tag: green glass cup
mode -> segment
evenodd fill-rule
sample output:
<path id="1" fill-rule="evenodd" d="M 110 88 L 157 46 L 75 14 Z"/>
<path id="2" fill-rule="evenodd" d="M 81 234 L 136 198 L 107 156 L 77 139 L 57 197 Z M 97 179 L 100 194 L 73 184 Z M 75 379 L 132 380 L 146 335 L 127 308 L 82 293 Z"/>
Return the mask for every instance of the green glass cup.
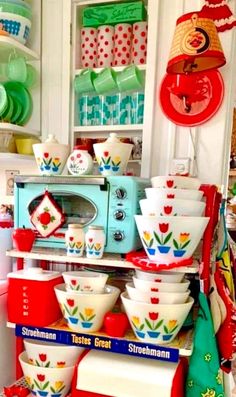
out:
<path id="1" fill-rule="evenodd" d="M 117 74 L 117 79 L 116 77 L 117 85 L 118 87 L 120 92 L 134 91 L 138 91 L 143 89 L 145 80 L 143 71 L 140 71 L 138 67 L 134 65 L 130 65 L 121 72 Z"/>
<path id="2" fill-rule="evenodd" d="M 116 75 L 115 71 L 111 68 L 104 68 L 98 75 L 94 81 L 94 86 L 97 93 L 99 95 L 107 94 L 112 92 L 116 92 L 118 89 L 116 81 Z"/>
<path id="3" fill-rule="evenodd" d="M 16 81 L 24 83 L 27 77 L 27 67 L 26 62 L 24 57 L 19 56 L 12 54 L 11 54 L 8 61 L 6 73 L 9 80 Z"/>
<path id="4" fill-rule="evenodd" d="M 95 81 L 97 75 L 92 69 L 88 68 L 88 69 L 83 70 L 79 75 L 75 77 L 74 84 L 74 88 L 76 93 L 79 94 L 86 94 L 91 93 L 95 91 L 94 84 L 94 79 Z"/>
<path id="5" fill-rule="evenodd" d="M 3 115 L 6 110 L 8 106 L 8 98 L 5 88 L 1 83 L 0 85 L 0 117 Z"/>
<path id="6" fill-rule="evenodd" d="M 23 83 L 25 87 L 30 88 L 36 86 L 38 79 L 38 75 L 37 71 L 32 65 L 28 64 L 27 65 L 27 74 L 26 79 Z"/>

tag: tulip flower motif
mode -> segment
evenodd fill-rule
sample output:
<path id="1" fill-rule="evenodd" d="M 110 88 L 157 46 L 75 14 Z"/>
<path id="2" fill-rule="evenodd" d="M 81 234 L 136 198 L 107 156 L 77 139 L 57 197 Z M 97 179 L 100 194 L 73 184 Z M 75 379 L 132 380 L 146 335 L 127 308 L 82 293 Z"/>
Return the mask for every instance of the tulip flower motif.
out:
<path id="1" fill-rule="evenodd" d="M 96 314 L 93 308 L 85 308 L 84 311 L 79 313 L 79 316 L 81 320 L 82 327 L 87 329 L 91 327 L 93 323 L 92 321 L 96 316 Z"/>
<path id="2" fill-rule="evenodd" d="M 161 253 L 165 253 L 166 254 L 170 250 L 170 246 L 166 246 L 169 241 L 172 235 L 172 232 L 168 233 L 169 227 L 169 224 L 167 223 L 159 223 L 159 229 L 161 234 L 158 234 L 155 230 L 154 232 L 154 236 L 158 244 L 158 248 Z M 168 234 L 166 235 L 167 232 Z"/>
<path id="3" fill-rule="evenodd" d="M 66 300 L 67 304 L 63 303 L 65 304 L 63 305 L 66 313 L 70 316 L 75 316 L 75 314 L 76 314 L 78 310 L 78 306 L 75 306 L 75 303 L 73 299 L 68 299 Z"/>
<path id="4" fill-rule="evenodd" d="M 49 381 L 45 381 L 45 375 L 41 374 L 37 374 L 37 379 L 38 380 L 34 379 L 34 382 L 39 391 L 45 391 L 45 390 L 48 386 L 49 385 Z"/>
<path id="5" fill-rule="evenodd" d="M 158 304 L 159 302 L 159 298 L 155 297 L 151 297 L 150 300 L 152 304 Z"/>
<path id="6" fill-rule="evenodd" d="M 43 353 L 39 353 L 38 358 L 39 356 L 39 358 L 35 360 L 35 364 L 38 366 L 43 367 L 49 367 L 50 365 L 50 361 L 47 361 L 47 355 Z"/>
<path id="7" fill-rule="evenodd" d="M 57 394 L 61 393 L 61 392 L 65 387 L 65 385 L 63 381 L 56 381 L 54 384 L 54 386 L 50 386 L 50 389 L 52 393 Z"/>
<path id="8" fill-rule="evenodd" d="M 167 180 L 166 182 L 167 188 L 174 188 L 175 186 L 174 185 L 174 181 L 172 180 Z"/>
<path id="9" fill-rule="evenodd" d="M 174 238 L 173 242 L 176 249 L 183 249 L 189 244 L 191 240 L 189 238 L 190 234 L 188 233 L 180 233 L 179 238 L 179 244 Z"/>
<path id="10" fill-rule="evenodd" d="M 133 325 L 136 330 L 141 331 L 143 330 L 145 325 L 140 323 L 140 318 L 135 316 L 134 315 L 131 319 L 131 321 Z"/>
<path id="11" fill-rule="evenodd" d="M 46 170 L 50 170 L 52 161 L 52 157 L 50 157 L 48 152 L 45 152 L 43 155 L 42 161 L 43 161 L 45 171 Z"/>
<path id="12" fill-rule="evenodd" d="M 171 334 L 178 328 L 179 324 L 178 325 L 177 320 L 169 320 L 167 324 L 163 326 L 164 332 L 167 334 Z"/>
<path id="13" fill-rule="evenodd" d="M 164 215 L 170 215 L 172 213 L 173 207 L 171 206 L 164 206 L 163 210 L 164 208 Z"/>
<path id="14" fill-rule="evenodd" d="M 52 171 L 57 172 L 58 172 L 59 168 L 61 165 L 61 163 L 60 158 L 57 157 L 53 159 L 52 164 Z"/>
<path id="15" fill-rule="evenodd" d="M 150 248 L 151 247 L 152 247 L 154 240 L 155 239 L 151 238 L 151 236 L 150 232 L 146 231 L 143 232 L 143 237 L 142 239 L 146 247 Z"/>
<path id="16" fill-rule="evenodd" d="M 104 151 L 103 154 L 104 157 L 101 157 L 102 163 L 103 163 L 105 168 L 108 169 L 110 168 L 111 156 L 110 156 L 108 151 Z"/>
<path id="17" fill-rule="evenodd" d="M 62 362 L 57 362 L 57 363 L 56 367 L 59 368 L 64 368 L 66 363 L 64 362 L 66 361 L 60 361 Z"/>
<path id="18" fill-rule="evenodd" d="M 167 194 L 167 198 L 172 199 L 176 198 L 175 197 L 175 194 L 169 194 L 171 193 Z"/>
<path id="19" fill-rule="evenodd" d="M 153 312 L 149 312 L 149 318 L 145 318 L 145 322 L 147 326 L 150 330 L 155 331 L 161 326 L 164 320 L 162 319 L 158 321 L 157 321 L 159 317 L 159 313 Z"/>
<path id="20" fill-rule="evenodd" d="M 94 245 L 92 237 L 91 239 L 90 237 L 86 243 L 86 249 L 89 251 L 93 252 Z"/>

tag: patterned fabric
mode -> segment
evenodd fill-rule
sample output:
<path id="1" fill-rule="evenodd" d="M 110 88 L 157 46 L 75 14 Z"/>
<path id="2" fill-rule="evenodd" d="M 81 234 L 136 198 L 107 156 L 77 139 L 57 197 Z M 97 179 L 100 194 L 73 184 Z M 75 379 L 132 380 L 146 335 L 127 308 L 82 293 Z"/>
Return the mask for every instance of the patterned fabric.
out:
<path id="1" fill-rule="evenodd" d="M 199 305 L 200 305 L 195 327 L 194 342 L 194 346 L 192 355 L 190 359 L 189 368 L 186 384 L 185 397 L 225 397 L 222 382 L 222 378 L 219 361 L 217 346 L 213 326 L 212 319 L 208 304 L 207 299 L 204 293 L 200 292 L 199 297 Z"/>

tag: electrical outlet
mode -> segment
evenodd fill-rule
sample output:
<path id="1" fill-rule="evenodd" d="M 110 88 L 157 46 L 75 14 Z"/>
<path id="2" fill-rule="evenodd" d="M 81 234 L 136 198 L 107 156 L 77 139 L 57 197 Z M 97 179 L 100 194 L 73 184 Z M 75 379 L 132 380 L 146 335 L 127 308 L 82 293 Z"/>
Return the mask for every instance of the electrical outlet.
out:
<path id="1" fill-rule="evenodd" d="M 188 176 L 190 171 L 190 158 L 176 158 L 172 159 L 171 167 L 171 171 L 170 174 L 173 175 L 177 175 Z"/>
<path id="2" fill-rule="evenodd" d="M 5 171 L 6 179 L 6 195 L 9 196 L 14 195 L 14 176 L 19 174 L 20 173 L 19 170 L 7 170 Z"/>

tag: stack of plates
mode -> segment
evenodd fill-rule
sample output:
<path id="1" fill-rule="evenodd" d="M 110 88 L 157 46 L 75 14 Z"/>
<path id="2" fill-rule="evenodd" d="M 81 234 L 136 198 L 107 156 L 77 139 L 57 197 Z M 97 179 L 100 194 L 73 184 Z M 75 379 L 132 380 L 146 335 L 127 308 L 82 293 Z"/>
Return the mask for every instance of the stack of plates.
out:
<path id="1" fill-rule="evenodd" d="M 14 81 L 9 81 L 3 84 L 0 84 L 0 120 L 3 122 L 7 122 L 18 125 L 22 126 L 26 124 L 30 118 L 32 114 L 33 106 L 32 98 L 29 92 L 22 83 Z"/>

